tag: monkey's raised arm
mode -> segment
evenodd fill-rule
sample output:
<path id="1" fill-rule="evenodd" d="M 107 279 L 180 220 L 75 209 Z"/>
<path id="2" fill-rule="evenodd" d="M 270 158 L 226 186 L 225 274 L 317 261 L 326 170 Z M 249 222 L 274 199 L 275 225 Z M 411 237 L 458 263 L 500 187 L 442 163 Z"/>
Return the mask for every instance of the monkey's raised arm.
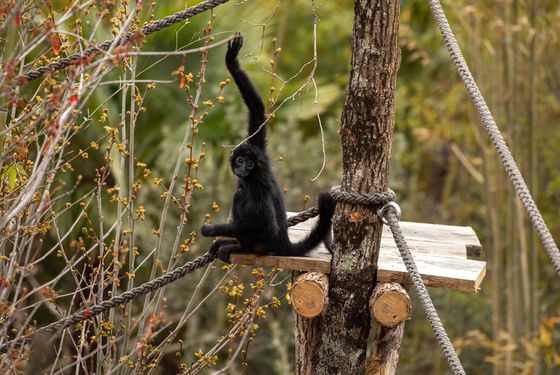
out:
<path id="1" fill-rule="evenodd" d="M 266 125 L 262 125 L 265 121 L 265 109 L 263 101 L 246 73 L 242 70 L 237 59 L 238 54 L 243 44 L 243 38 L 240 33 L 236 33 L 235 38 L 228 42 L 228 49 L 226 55 L 226 65 L 229 71 L 232 75 L 246 105 L 249 111 L 249 119 L 248 136 L 250 136 L 248 142 L 264 149 L 266 141 Z"/>

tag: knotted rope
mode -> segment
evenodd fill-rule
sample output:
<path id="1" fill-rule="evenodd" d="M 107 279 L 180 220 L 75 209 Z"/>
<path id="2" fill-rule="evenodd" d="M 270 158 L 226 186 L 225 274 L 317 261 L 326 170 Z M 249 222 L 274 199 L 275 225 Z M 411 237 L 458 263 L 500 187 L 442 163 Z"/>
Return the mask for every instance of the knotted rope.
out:
<path id="1" fill-rule="evenodd" d="M 341 202 L 352 204 L 366 205 L 375 206 L 382 206 L 390 202 L 394 201 L 396 197 L 394 192 L 390 189 L 385 192 L 373 193 L 365 193 L 349 192 L 343 191 L 339 185 L 331 187 L 331 194 L 334 199 Z"/>
<path id="2" fill-rule="evenodd" d="M 30 81 L 40 77 L 50 72 L 59 70 L 86 60 L 98 54 L 108 51 L 112 45 L 121 46 L 137 38 L 138 30 L 134 30 L 127 33 L 118 38 L 106 41 L 100 45 L 88 47 L 85 51 L 52 62 L 35 70 L 31 70 L 26 73 L 15 78 L 14 83 L 21 86 Z M 173 14 L 157 21 L 151 22 L 143 26 L 139 31 L 143 36 L 147 36 L 168 27 L 190 18 L 198 14 L 213 8 L 230 0 L 208 0 L 194 6 Z"/>

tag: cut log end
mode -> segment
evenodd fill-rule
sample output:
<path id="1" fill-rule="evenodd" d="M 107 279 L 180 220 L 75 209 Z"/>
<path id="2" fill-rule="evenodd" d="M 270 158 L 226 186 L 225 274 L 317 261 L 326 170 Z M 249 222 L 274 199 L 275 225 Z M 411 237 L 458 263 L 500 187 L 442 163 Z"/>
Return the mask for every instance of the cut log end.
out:
<path id="1" fill-rule="evenodd" d="M 298 277 L 291 290 L 291 295 L 292 307 L 297 314 L 305 318 L 313 318 L 320 315 L 327 303 L 328 289 L 328 277 L 324 274 L 316 272 L 308 272 Z"/>
<path id="2" fill-rule="evenodd" d="M 374 319 L 380 324 L 385 327 L 392 327 L 409 318 L 411 307 L 411 302 L 407 292 L 400 284 L 394 283 L 378 283 L 370 299 L 370 309 L 373 320 Z"/>

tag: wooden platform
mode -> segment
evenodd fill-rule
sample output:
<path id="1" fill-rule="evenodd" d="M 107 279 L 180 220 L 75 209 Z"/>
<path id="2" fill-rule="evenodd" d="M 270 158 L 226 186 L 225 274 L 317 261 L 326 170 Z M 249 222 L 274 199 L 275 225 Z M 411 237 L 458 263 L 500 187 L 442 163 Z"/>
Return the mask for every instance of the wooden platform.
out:
<path id="1" fill-rule="evenodd" d="M 468 258 L 479 258 L 482 253 L 482 247 L 473 229 L 469 227 L 452 226 L 406 222 L 401 222 L 402 231 L 407 241 L 419 271 L 426 285 L 432 287 L 459 290 L 469 292 L 477 292 L 486 272 L 486 262 Z M 331 256 L 324 246 L 320 246 L 305 257 L 289 257 L 267 256 L 260 257 L 253 254 L 231 254 L 232 263 L 262 267 L 329 273 L 330 269 Z M 411 283 L 409 277 L 398 251 L 389 228 L 384 225 L 378 268 L 378 281 L 385 282 L 393 281 L 403 284 Z M 313 219 L 289 229 L 290 238 L 295 242 L 306 236 L 315 221 Z"/>

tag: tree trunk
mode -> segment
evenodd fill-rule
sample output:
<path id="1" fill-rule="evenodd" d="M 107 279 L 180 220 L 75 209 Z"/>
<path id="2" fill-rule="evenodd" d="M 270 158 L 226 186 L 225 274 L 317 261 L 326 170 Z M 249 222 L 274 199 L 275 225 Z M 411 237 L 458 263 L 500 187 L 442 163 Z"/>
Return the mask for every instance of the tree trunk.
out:
<path id="1" fill-rule="evenodd" d="M 343 150 L 343 169 L 342 190 L 357 192 L 380 192 L 388 189 L 388 173 L 394 121 L 394 111 L 396 76 L 400 60 L 398 43 L 399 0 L 355 0 L 355 13 L 352 46 L 352 68 L 349 86 L 341 120 L 341 138 Z M 362 206 L 339 203 L 334 219 L 334 253 L 329 282 L 329 301 L 321 326 L 321 340 L 313 358 L 314 374 L 363 374 L 367 348 L 367 340 L 370 329 L 369 297 L 375 285 L 382 224 L 372 209 Z"/>

